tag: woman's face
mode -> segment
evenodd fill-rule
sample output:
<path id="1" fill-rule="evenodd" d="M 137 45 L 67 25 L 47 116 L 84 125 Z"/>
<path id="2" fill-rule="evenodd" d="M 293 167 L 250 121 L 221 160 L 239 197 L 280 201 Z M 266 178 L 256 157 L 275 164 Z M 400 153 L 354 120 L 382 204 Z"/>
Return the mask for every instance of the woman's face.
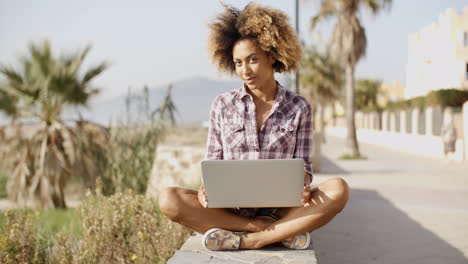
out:
<path id="1" fill-rule="evenodd" d="M 273 79 L 274 81 L 273 68 L 273 64 L 275 61 L 273 57 L 268 55 L 256 45 L 254 41 L 250 39 L 241 39 L 236 42 L 233 47 L 233 58 L 235 65 L 237 75 L 240 77 L 251 90 L 261 89 Z"/>

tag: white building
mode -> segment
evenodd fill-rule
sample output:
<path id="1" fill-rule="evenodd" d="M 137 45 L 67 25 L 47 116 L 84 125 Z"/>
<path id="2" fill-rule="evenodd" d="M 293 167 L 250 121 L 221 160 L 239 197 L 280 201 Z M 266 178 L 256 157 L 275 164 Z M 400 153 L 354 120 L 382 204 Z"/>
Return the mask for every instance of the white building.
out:
<path id="1" fill-rule="evenodd" d="M 408 62 L 406 66 L 406 81 L 405 98 L 428 94 L 428 91 L 449 88 L 468 89 L 468 6 L 463 9 L 463 14 L 458 14 L 454 9 L 450 8 L 440 15 L 438 21 L 409 36 Z"/>

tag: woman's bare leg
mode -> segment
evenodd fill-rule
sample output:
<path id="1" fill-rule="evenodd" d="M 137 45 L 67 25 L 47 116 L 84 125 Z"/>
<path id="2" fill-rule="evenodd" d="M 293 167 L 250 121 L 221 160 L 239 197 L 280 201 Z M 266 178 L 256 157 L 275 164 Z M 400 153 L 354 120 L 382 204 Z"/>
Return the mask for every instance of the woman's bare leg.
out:
<path id="1" fill-rule="evenodd" d="M 159 196 L 159 202 L 160 210 L 171 220 L 179 223 L 198 232 L 203 233 L 210 229 L 215 227 L 233 231 L 240 231 L 257 232 L 266 228 L 270 224 L 267 220 L 244 217 L 235 214 L 226 209 L 210 208 L 204 208 L 198 200 L 198 192 L 193 190 L 173 187 L 170 187 L 163 190 Z"/>
<path id="2" fill-rule="evenodd" d="M 242 234 L 240 247 L 246 249 L 253 249 L 277 242 L 296 235 L 312 231 L 321 227 L 326 224 L 343 209 L 349 198 L 349 188 L 345 181 L 339 178 L 335 178 L 322 183 L 313 188 L 313 192 L 309 204 L 302 207 L 280 209 L 277 214 L 280 218 L 278 222 L 270 223 L 264 219 L 249 218 L 236 215 L 225 209 L 203 208 L 198 200 L 197 191 L 179 188 L 167 188 L 159 195 L 159 202 L 161 211 L 170 219 L 194 230 L 198 232 L 203 233 L 212 228 L 216 227 L 232 231 L 248 231 L 253 233 Z"/>
<path id="3" fill-rule="evenodd" d="M 310 203 L 304 207 L 288 208 L 283 208 L 278 211 L 278 216 L 281 217 L 279 221 L 273 223 L 264 230 L 258 232 L 243 234 L 241 238 L 241 243 L 240 247 L 246 249 L 253 249 L 262 247 L 266 245 L 271 244 L 302 233 L 310 232 L 323 226 L 336 216 L 345 206 L 349 198 L 349 188 L 345 181 L 339 178 L 335 178 L 322 183 L 313 188 Z"/>

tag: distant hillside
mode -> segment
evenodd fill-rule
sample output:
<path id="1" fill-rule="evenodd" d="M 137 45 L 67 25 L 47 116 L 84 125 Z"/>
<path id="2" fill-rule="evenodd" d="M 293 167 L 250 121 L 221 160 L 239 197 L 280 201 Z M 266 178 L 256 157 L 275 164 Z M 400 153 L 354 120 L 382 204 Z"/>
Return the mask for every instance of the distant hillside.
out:
<path id="1" fill-rule="evenodd" d="M 212 102 L 216 96 L 226 91 L 238 88 L 242 85 L 239 80 L 227 81 L 218 81 L 200 77 L 196 77 L 175 82 L 173 84 L 172 94 L 174 102 L 179 112 L 176 117 L 179 124 L 199 124 L 204 121 L 208 120 L 210 107 Z M 109 124 L 109 122 L 117 120 L 125 120 L 126 116 L 125 93 L 123 95 L 105 100 L 98 103 L 92 103 L 88 109 L 80 110 L 83 118 L 103 124 Z M 160 87 L 150 87 L 149 91 L 150 99 L 150 109 L 154 110 L 160 105 L 167 91 L 167 85 Z M 77 113 L 68 112 L 65 116 L 72 117 L 76 117 Z M 141 94 L 142 87 L 138 87 L 138 91 L 131 92 Z"/>

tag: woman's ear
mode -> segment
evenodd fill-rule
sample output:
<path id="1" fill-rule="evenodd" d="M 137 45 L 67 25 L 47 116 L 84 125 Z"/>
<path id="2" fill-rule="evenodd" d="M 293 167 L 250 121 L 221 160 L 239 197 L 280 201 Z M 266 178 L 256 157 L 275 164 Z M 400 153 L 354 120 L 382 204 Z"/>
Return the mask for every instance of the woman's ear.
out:
<path id="1" fill-rule="evenodd" d="M 271 65 L 273 65 L 276 61 L 276 59 L 271 55 L 269 55 L 269 60 Z"/>

